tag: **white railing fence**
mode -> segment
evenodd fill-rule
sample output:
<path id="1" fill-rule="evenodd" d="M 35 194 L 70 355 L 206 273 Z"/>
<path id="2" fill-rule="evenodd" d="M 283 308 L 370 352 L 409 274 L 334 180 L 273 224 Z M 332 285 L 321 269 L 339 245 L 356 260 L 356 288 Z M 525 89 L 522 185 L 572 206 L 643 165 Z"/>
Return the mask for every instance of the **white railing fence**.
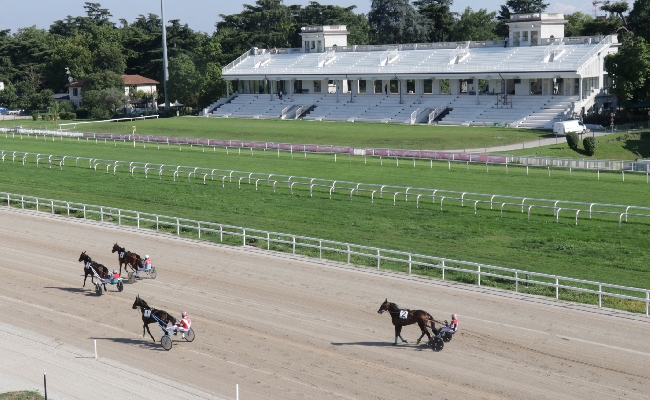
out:
<path id="1" fill-rule="evenodd" d="M 256 245 L 253 247 L 270 250 L 273 243 L 274 250 L 289 251 L 293 254 L 300 253 L 299 248 L 304 255 L 321 258 L 325 252 L 342 254 L 350 265 L 354 260 L 367 265 L 367 260 L 371 260 L 377 269 L 381 269 L 382 264 L 387 262 L 399 265 L 409 274 L 421 269 L 426 273 L 435 270 L 439 272 L 442 279 L 446 279 L 446 274 L 455 273 L 476 275 L 476 284 L 481 285 L 481 279 L 485 277 L 509 281 L 514 284 L 514 290 L 518 292 L 521 284 L 545 286 L 554 289 L 556 299 L 560 299 L 560 289 L 591 294 L 597 296 L 598 306 L 602 307 L 603 296 L 643 302 L 648 316 L 650 305 L 650 290 L 547 274 L 530 271 L 505 268 L 491 265 L 379 248 L 279 232 L 256 229 L 129 210 L 106 206 L 93 205 L 4 192 L 0 192 L 0 201 L 2 205 L 46 211 L 54 214 L 82 216 L 83 218 L 115 223 L 133 225 L 139 229 L 172 230 L 178 235 L 194 233 L 200 239 L 205 239 L 208 235 L 222 243 L 229 238 L 237 238 L 240 245 L 244 247 Z"/>

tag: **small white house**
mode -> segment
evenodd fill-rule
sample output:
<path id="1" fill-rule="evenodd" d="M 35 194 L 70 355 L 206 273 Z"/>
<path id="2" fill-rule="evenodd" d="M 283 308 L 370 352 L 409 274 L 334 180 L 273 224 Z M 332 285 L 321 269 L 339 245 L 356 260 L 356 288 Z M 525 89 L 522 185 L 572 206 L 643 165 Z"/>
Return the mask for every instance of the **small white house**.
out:
<path id="1" fill-rule="evenodd" d="M 141 91 L 146 93 L 149 95 L 156 94 L 159 82 L 139 75 L 121 75 L 124 82 L 124 87 L 125 95 L 129 96 L 136 91 Z M 82 78 L 81 80 L 72 82 L 68 86 L 69 101 L 72 102 L 75 107 L 80 107 L 82 104 L 82 90 L 88 81 Z"/>

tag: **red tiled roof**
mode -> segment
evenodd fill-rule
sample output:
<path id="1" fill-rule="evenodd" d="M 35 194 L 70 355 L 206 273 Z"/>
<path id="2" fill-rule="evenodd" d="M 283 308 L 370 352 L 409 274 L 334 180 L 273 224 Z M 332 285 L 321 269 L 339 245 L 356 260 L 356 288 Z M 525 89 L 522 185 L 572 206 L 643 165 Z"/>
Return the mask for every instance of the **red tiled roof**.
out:
<path id="1" fill-rule="evenodd" d="M 135 85 L 156 85 L 160 83 L 160 82 L 138 75 L 123 75 L 121 76 L 125 84 L 126 85 L 130 86 Z"/>
<path id="2" fill-rule="evenodd" d="M 123 81 L 125 86 L 150 85 L 156 85 L 160 83 L 160 82 L 141 76 L 137 74 L 135 75 L 120 75 Z M 83 79 L 70 83 L 67 87 L 82 87 L 86 85 L 88 81 L 87 79 Z"/>

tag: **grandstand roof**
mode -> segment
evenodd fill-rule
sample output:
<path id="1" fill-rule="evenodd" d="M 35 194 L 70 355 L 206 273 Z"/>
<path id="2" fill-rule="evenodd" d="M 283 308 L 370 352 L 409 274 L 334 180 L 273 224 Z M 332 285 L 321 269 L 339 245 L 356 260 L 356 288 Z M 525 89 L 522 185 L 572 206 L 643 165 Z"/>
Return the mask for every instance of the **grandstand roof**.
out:
<path id="1" fill-rule="evenodd" d="M 299 78 L 328 79 L 366 79 L 400 75 L 403 79 L 411 76 L 421 78 L 429 76 L 444 77 L 506 74 L 510 76 L 517 75 L 536 76 L 562 74 L 580 75 L 580 69 L 617 41 L 613 36 L 597 36 L 572 38 L 552 39 L 541 46 L 504 47 L 504 41 L 463 42 L 372 46 L 341 46 L 337 48 L 327 48 L 325 53 L 304 53 L 299 49 L 281 49 L 274 51 L 259 50 L 258 54 L 246 53 L 223 69 L 223 76 L 228 79 Z"/>

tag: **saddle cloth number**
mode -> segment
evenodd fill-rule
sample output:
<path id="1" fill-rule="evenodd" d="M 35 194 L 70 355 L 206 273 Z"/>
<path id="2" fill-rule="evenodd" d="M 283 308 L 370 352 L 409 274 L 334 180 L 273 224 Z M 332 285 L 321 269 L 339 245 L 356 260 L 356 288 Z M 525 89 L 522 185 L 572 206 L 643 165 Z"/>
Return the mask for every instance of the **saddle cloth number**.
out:
<path id="1" fill-rule="evenodd" d="M 144 310 L 144 315 L 147 319 L 148 318 L 151 316 L 151 310 Z"/>
<path id="2" fill-rule="evenodd" d="M 400 310 L 400 314 L 399 315 L 401 319 L 407 319 L 408 317 L 408 310 Z"/>
<path id="3" fill-rule="evenodd" d="M 88 269 L 92 268 L 91 267 L 91 263 L 89 262 L 88 262 L 85 264 L 85 268 Z"/>
<path id="4" fill-rule="evenodd" d="M 119 255 L 120 258 L 124 258 L 125 254 L 124 252 L 120 252 Z"/>

